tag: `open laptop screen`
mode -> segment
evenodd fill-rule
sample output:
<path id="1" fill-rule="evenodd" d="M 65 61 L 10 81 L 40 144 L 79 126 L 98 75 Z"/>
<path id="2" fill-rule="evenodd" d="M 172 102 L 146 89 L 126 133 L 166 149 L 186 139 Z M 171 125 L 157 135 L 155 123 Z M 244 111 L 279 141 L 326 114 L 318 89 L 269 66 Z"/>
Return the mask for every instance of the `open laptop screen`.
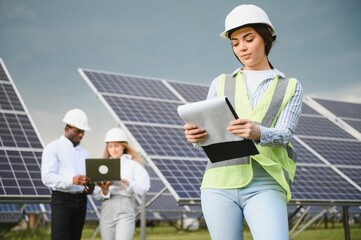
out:
<path id="1" fill-rule="evenodd" d="M 90 158 L 86 159 L 86 175 L 90 178 L 92 182 L 109 181 L 119 181 L 121 178 L 121 168 L 120 159 L 114 159 L 94 158 Z"/>

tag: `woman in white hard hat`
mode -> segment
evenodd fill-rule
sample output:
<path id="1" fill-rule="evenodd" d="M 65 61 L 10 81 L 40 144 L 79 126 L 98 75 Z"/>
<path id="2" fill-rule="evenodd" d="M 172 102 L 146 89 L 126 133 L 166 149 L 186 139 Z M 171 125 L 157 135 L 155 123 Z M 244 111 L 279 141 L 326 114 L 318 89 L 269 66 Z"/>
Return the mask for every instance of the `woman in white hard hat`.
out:
<path id="1" fill-rule="evenodd" d="M 150 189 L 150 179 L 147 172 L 141 163 L 141 160 L 134 148 L 129 145 L 125 132 L 119 128 L 113 128 L 108 131 L 105 138 L 106 146 L 104 154 L 104 158 L 121 158 L 121 181 L 117 182 L 102 182 L 98 183 L 94 191 L 95 198 L 102 201 L 100 223 L 100 232 L 103 240 L 129 240 L 133 239 L 135 228 L 136 213 L 135 210 L 135 194 L 143 194 Z"/>
<path id="2" fill-rule="evenodd" d="M 294 178 L 296 166 L 295 161 L 295 152 L 290 141 L 300 118 L 302 103 L 302 86 L 295 78 L 286 78 L 283 73 L 273 67 L 269 61 L 268 56 L 276 36 L 274 27 L 265 12 L 260 8 L 254 5 L 240 5 L 232 10 L 225 19 L 225 29 L 220 35 L 231 42 L 232 49 L 234 54 L 243 66 L 230 74 L 223 74 L 217 77 L 211 84 L 208 95 L 208 99 L 223 96 L 229 97 L 240 119 L 231 121 L 227 129 L 231 133 L 255 142 L 259 154 L 215 163 L 208 162 L 201 186 L 201 195 L 202 209 L 212 240 L 236 240 L 243 239 L 243 218 L 247 221 L 254 240 L 288 240 L 287 202 L 291 199 L 290 185 Z M 184 127 L 186 137 L 188 141 L 195 144 L 207 135 L 207 129 L 203 129 L 187 122 Z"/>

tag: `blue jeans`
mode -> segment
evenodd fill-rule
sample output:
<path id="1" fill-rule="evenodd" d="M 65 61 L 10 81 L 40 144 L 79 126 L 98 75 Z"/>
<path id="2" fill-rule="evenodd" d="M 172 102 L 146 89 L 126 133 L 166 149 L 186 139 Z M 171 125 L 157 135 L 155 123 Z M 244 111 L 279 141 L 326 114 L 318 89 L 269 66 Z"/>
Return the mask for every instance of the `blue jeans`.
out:
<path id="1" fill-rule="evenodd" d="M 201 189 L 201 196 L 202 209 L 209 232 L 211 236 L 212 240 L 243 240 L 243 220 L 246 220 L 252 234 L 253 240 L 288 240 L 288 220 L 286 198 L 285 192 L 281 186 L 257 163 L 253 161 L 254 176 L 250 184 L 243 188 L 235 189 Z"/>

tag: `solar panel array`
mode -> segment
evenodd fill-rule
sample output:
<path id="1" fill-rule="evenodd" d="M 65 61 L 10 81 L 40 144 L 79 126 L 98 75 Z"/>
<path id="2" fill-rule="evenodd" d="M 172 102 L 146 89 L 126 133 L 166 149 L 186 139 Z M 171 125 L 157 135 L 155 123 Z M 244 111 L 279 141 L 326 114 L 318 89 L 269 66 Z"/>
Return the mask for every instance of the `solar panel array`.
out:
<path id="1" fill-rule="evenodd" d="M 50 190 L 42 184 L 40 171 L 41 155 L 43 148 L 40 138 L 34 125 L 9 73 L 6 68 L 4 62 L 0 58 L 0 201 L 5 202 L 11 201 L 28 202 L 33 200 L 36 201 L 50 199 Z"/>
<path id="2" fill-rule="evenodd" d="M 294 143 L 295 147 L 298 151 L 298 165 L 295 180 L 293 186 L 293 201 L 297 202 L 301 202 L 305 201 L 317 203 L 322 202 L 328 202 L 354 204 L 360 204 L 361 200 L 360 174 L 361 170 L 361 162 L 360 158 L 361 150 L 361 142 L 343 128 L 320 113 L 313 101 L 304 101 L 303 112 L 298 126 L 296 132 L 296 141 Z"/>
<path id="3" fill-rule="evenodd" d="M 184 133 L 182 129 L 183 123 L 177 114 L 177 106 L 189 102 L 205 100 L 208 90 L 207 86 L 143 77 L 85 69 L 79 69 L 81 75 L 110 112 L 114 115 L 119 124 L 131 133 L 150 164 L 178 203 L 196 203 L 200 201 L 200 193 L 199 188 L 207 160 L 203 152 L 196 149 L 185 140 Z M 357 174 L 360 168 L 361 143 L 349 133 L 322 115 L 309 104 L 305 103 L 299 125 L 293 142 L 298 153 L 298 167 L 295 180 L 293 184 L 293 203 L 354 203 L 359 205 L 361 201 L 360 180 Z M 342 164 L 346 168 L 341 172 L 338 167 Z"/>
<path id="4" fill-rule="evenodd" d="M 10 222 L 17 223 L 26 217 L 24 216 L 30 214 L 43 215 L 45 220 L 48 221 L 50 220 L 50 204 L 14 204 L 8 203 L 10 204 L 0 204 L 0 222 Z"/>
<path id="5" fill-rule="evenodd" d="M 41 183 L 40 170 L 41 155 L 43 147 L 19 94 L 3 62 L 1 62 L 0 69 L 0 157 L 0 180 L 1 184 L 0 195 L 0 201 L 5 203 L 0 204 L 0 222 L 17 222 L 24 218 L 24 214 L 33 213 L 44 213 L 50 221 L 50 204 L 43 204 L 44 209 L 41 209 L 39 204 L 35 204 L 37 202 L 50 199 L 50 190 Z M 159 179 L 151 168 L 147 167 L 152 179 L 152 185 L 150 193 L 147 197 L 147 202 L 151 202 L 149 208 L 148 219 L 157 219 L 161 218 L 172 219 L 178 219 L 181 214 L 190 216 L 194 213 L 187 208 L 179 206 L 169 192 L 167 191 L 159 198 L 152 201 L 150 198 L 164 188 L 164 185 Z M 98 219 L 91 204 L 87 204 L 87 220 Z M 201 209 L 197 209 L 193 212 L 199 212 Z M 25 202 L 23 213 L 22 206 Z M 25 204 L 30 202 L 35 202 L 32 204 Z M 140 208 L 140 201 L 137 206 Z M 99 208 L 100 203 L 97 203 Z"/>

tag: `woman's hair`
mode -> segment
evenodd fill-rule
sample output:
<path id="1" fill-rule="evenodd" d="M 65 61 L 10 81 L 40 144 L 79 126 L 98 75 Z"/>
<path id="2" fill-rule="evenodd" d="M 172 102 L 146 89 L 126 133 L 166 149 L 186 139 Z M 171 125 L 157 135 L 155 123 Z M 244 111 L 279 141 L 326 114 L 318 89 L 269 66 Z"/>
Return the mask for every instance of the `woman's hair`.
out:
<path id="1" fill-rule="evenodd" d="M 123 154 L 127 154 L 131 155 L 132 159 L 133 160 L 143 165 L 143 162 L 139 155 L 134 148 L 133 148 L 126 142 L 118 142 L 124 147 L 124 151 Z M 107 145 L 109 144 L 106 144 L 104 154 L 104 158 L 110 158 L 110 156 Z"/>
<path id="2" fill-rule="evenodd" d="M 267 57 L 273 45 L 273 43 L 276 39 L 276 36 L 272 36 L 272 33 L 270 28 L 268 25 L 259 23 L 260 24 L 250 24 L 239 27 L 231 30 L 227 33 L 229 37 L 229 39 L 233 32 L 237 31 L 238 29 L 246 27 L 250 27 L 254 29 L 262 38 L 265 44 L 265 53 Z M 268 61 L 268 62 L 271 68 L 273 69 L 273 67 L 269 60 Z"/>

